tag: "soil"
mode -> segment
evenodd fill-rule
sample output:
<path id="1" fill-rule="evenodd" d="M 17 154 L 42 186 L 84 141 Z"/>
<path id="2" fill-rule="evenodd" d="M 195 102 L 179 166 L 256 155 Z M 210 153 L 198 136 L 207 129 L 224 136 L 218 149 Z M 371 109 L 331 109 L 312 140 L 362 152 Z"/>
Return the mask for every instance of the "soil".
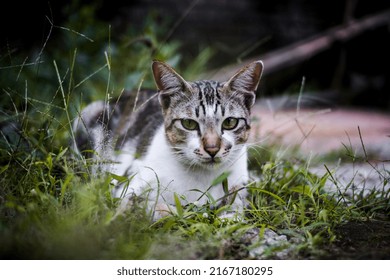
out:
<path id="1" fill-rule="evenodd" d="M 325 249 L 325 253 L 324 258 L 329 259 L 348 259 L 369 260 L 390 259 L 390 221 L 369 221 L 365 222 L 349 222 L 339 227 L 336 231 L 339 237 L 330 247 Z"/>

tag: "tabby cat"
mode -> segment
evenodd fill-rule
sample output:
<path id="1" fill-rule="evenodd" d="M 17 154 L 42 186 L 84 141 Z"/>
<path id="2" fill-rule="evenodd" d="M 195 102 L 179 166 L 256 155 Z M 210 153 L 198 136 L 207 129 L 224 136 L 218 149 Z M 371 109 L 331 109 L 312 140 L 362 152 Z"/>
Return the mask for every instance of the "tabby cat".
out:
<path id="1" fill-rule="evenodd" d="M 250 116 L 251 108 L 255 101 L 255 92 L 258 86 L 263 68 L 262 61 L 256 61 L 242 68 L 225 83 L 209 80 L 205 80 L 190 82 L 185 80 L 168 65 L 155 60 L 151 66 L 158 92 L 146 90 L 135 94 L 123 94 L 118 100 L 110 102 L 99 101 L 92 103 L 84 109 L 74 123 L 75 145 L 76 151 L 98 163 L 94 165 L 94 173 L 108 172 L 131 178 L 129 185 L 117 183 L 114 195 L 122 198 L 121 209 L 127 209 L 135 197 L 147 198 L 148 206 L 155 218 L 161 216 L 173 209 L 175 193 L 182 199 L 182 204 L 211 202 L 215 206 L 231 203 L 233 210 L 242 210 L 246 192 L 245 187 L 249 179 L 247 167 L 247 149 L 246 144 L 249 134 L 251 121 Z M 227 184 L 215 184 L 215 178 L 227 175 Z"/>

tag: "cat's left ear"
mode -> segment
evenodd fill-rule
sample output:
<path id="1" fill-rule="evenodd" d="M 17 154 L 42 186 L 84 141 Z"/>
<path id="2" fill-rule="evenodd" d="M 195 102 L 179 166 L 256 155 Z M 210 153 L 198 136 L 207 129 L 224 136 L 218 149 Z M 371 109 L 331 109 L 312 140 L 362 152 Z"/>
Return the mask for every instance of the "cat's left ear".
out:
<path id="1" fill-rule="evenodd" d="M 263 70 L 263 64 L 261 60 L 250 63 L 242 68 L 232 77 L 224 84 L 224 90 L 226 91 L 243 93 L 245 96 L 245 103 L 248 108 L 252 106 L 255 100 L 255 91 L 257 90 Z"/>

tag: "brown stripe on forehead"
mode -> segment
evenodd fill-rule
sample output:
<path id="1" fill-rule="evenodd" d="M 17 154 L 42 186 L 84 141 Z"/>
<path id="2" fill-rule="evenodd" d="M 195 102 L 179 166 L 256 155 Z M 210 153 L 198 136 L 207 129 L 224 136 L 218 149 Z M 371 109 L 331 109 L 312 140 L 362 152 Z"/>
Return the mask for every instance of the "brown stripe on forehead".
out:
<path id="1" fill-rule="evenodd" d="M 204 104 L 203 100 L 201 100 L 199 106 L 194 110 L 196 110 L 196 114 L 198 118 L 200 114 L 199 113 L 199 109 L 200 107 L 203 111 L 203 115 L 207 114 L 206 113 L 206 108 Z"/>
<path id="2" fill-rule="evenodd" d="M 216 89 L 216 93 L 217 101 L 215 107 L 215 113 L 217 113 L 218 107 L 219 105 L 221 108 L 221 112 L 223 118 L 225 115 L 225 108 L 223 104 L 221 102 L 221 97 L 220 92 L 222 88 L 222 87 L 221 83 L 217 82 Z"/>
<path id="3" fill-rule="evenodd" d="M 217 91 L 212 87 L 210 82 L 204 82 L 205 86 L 203 92 L 204 97 L 206 102 L 206 105 L 210 105 L 214 104 L 215 95 L 215 91 Z"/>
<path id="4" fill-rule="evenodd" d="M 196 87 L 198 91 L 198 100 L 205 99 L 207 105 L 210 105 L 214 103 L 214 99 L 219 99 L 221 98 L 219 92 L 222 87 L 220 83 L 215 81 L 198 81 L 193 83 Z"/>
<path id="5" fill-rule="evenodd" d="M 206 106 L 214 106 L 213 110 L 216 114 L 218 110 L 218 106 L 221 106 L 221 99 L 220 90 L 222 86 L 219 82 L 213 81 L 196 81 L 198 82 L 194 82 L 194 84 L 198 91 L 198 95 L 199 105 L 195 110 L 195 114 L 198 118 L 199 117 L 201 112 L 203 111 L 204 116 L 206 113 Z M 221 108 L 222 114 L 223 116 L 224 114 L 224 108 Z"/>
<path id="6" fill-rule="evenodd" d="M 220 92 L 222 88 L 222 87 L 221 83 L 217 82 L 216 89 L 216 96 L 219 101 L 221 98 Z"/>
<path id="7" fill-rule="evenodd" d="M 218 110 L 218 106 L 222 105 L 221 104 L 221 103 L 218 99 L 217 102 L 215 104 L 214 114 L 216 114 Z"/>
<path id="8" fill-rule="evenodd" d="M 201 83 L 199 82 L 194 82 L 194 85 L 198 91 L 198 100 L 202 100 L 203 99 L 203 95 L 201 87 Z"/>

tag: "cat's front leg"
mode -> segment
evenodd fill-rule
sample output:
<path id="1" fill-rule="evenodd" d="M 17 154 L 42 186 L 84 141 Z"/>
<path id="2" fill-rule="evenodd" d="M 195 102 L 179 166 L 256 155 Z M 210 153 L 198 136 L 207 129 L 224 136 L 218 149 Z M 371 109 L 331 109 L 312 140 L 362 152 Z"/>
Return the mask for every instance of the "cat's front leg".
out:
<path id="1" fill-rule="evenodd" d="M 235 185 L 227 191 L 219 204 L 219 207 L 231 206 L 218 217 L 238 220 L 242 220 L 244 217 L 245 208 L 247 207 L 247 199 L 248 193 L 247 189 L 245 185 Z"/>
<path id="2" fill-rule="evenodd" d="M 131 193 L 122 198 L 121 202 L 117 209 L 115 216 L 116 217 L 119 215 L 125 215 L 133 212 L 137 209 L 141 209 L 139 210 L 145 211 L 146 215 L 150 217 L 153 222 L 154 222 L 162 218 L 176 213 L 175 207 L 166 203 L 156 202 L 158 201 L 154 200 L 140 196 L 138 196 L 134 193 Z"/>

